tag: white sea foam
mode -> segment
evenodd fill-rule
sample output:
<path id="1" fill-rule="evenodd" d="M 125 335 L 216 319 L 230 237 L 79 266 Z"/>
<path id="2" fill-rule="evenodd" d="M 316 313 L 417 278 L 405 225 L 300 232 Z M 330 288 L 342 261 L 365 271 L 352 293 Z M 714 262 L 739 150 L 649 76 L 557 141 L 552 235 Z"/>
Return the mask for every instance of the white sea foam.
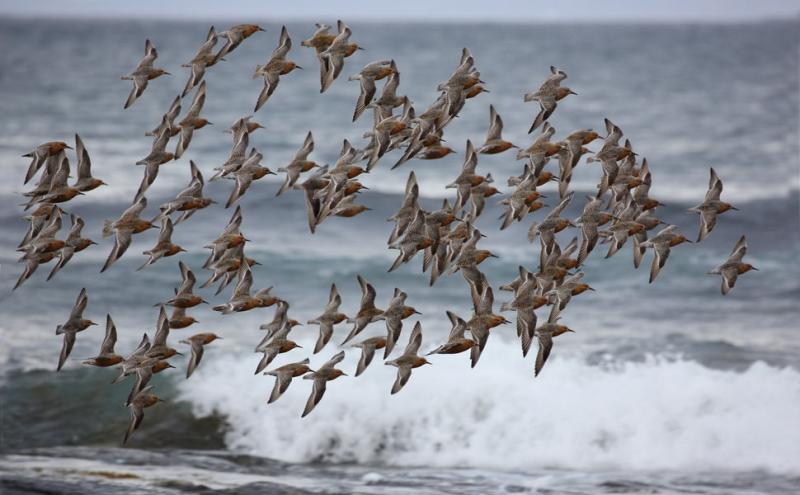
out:
<path id="1" fill-rule="evenodd" d="M 465 356 L 437 356 L 433 366 L 416 369 L 408 385 L 396 396 L 389 395 L 395 369 L 381 364 L 379 356 L 361 378 L 343 377 L 329 384 L 325 397 L 310 417 L 300 417 L 311 383 L 297 378 L 279 402 L 267 406 L 266 400 L 274 379 L 252 375 L 258 356 L 239 355 L 205 361 L 193 378 L 180 384 L 182 398 L 192 401 L 196 415 L 219 413 L 227 416 L 230 426 L 226 437 L 230 448 L 288 461 L 330 460 L 399 465 L 463 466 L 521 470 L 548 468 L 662 470 L 764 469 L 775 472 L 800 473 L 800 372 L 757 363 L 744 372 L 712 370 L 694 362 L 652 359 L 642 363 L 626 363 L 613 370 L 590 366 L 576 358 L 560 358 L 556 352 L 539 378 L 532 377 L 531 361 L 517 358 L 518 349 L 501 341 L 491 342 L 476 369 L 470 370 Z M 358 355 L 350 351 L 340 367 L 351 375 Z M 312 367 L 326 360 L 332 350 L 312 362 Z M 300 357 L 284 358 L 278 365 Z"/>

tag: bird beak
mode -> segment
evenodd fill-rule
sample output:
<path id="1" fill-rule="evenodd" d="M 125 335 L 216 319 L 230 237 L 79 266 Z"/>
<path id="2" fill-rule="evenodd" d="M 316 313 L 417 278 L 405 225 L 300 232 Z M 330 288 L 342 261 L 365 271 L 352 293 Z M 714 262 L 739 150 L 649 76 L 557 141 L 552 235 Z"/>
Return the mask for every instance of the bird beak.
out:
<path id="1" fill-rule="evenodd" d="M 298 69 L 303 70 L 303 67 L 299 66 L 300 65 L 295 65 L 295 68 Z"/>
<path id="2" fill-rule="evenodd" d="M 752 268 L 751 266 L 751 270 L 757 271 L 761 271 L 759 269 L 753 266 Z"/>
<path id="3" fill-rule="evenodd" d="M 170 73 L 165 71 L 164 74 L 167 75 L 173 75 Z"/>

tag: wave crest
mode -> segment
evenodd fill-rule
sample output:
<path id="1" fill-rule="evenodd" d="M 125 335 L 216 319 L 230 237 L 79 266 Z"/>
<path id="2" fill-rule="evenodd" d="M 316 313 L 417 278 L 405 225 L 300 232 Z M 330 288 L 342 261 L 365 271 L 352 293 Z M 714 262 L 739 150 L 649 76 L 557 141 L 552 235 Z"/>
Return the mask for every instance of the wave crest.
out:
<path id="1" fill-rule="evenodd" d="M 499 340 L 488 348 L 477 369 L 469 370 L 466 359 L 444 355 L 431 366 L 415 370 L 407 387 L 395 397 L 389 394 L 395 371 L 376 360 L 361 378 L 344 377 L 330 384 L 319 407 L 307 418 L 300 417 L 311 383 L 298 379 L 275 405 L 265 404 L 274 379 L 252 375 L 257 356 L 210 360 L 180 387 L 182 398 L 192 402 L 195 415 L 222 413 L 230 422 L 226 440 L 230 448 L 291 462 L 325 461 L 523 470 L 544 468 L 666 470 L 764 469 L 775 472 L 797 472 L 800 455 L 800 372 L 790 368 L 780 369 L 758 362 L 743 372 L 712 370 L 692 361 L 669 361 L 653 358 L 643 363 L 623 363 L 616 369 L 603 369 L 573 358 L 552 357 L 542 376 L 533 380 L 530 361 L 506 358 L 519 350 Z M 350 351 L 341 368 L 352 374 L 358 355 Z"/>

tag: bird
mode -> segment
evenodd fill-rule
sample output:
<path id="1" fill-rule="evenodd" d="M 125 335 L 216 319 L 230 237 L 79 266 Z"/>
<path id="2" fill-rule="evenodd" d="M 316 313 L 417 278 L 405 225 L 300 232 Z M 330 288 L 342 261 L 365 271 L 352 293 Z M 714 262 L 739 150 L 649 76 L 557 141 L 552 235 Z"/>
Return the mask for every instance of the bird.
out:
<path id="1" fill-rule="evenodd" d="M 393 60 L 381 60 L 367 64 L 359 73 L 349 77 L 348 81 L 359 81 L 360 85 L 360 94 L 356 104 L 352 120 L 355 122 L 364 111 L 372 102 L 377 91 L 375 81 L 380 80 L 393 74 L 397 71 Z"/>
<path id="2" fill-rule="evenodd" d="M 339 75 L 344 65 L 344 59 L 355 51 L 359 47 L 350 43 L 349 39 L 352 33 L 351 29 L 340 20 L 337 22 L 338 34 L 324 50 L 318 53 L 321 67 L 320 74 L 320 80 L 321 84 L 320 93 L 324 93 L 332 84 Z"/>
<path id="3" fill-rule="evenodd" d="M 116 221 L 106 220 L 104 224 L 103 233 L 104 238 L 114 234 L 115 238 L 114 246 L 101 270 L 101 273 L 105 271 L 124 254 L 130 245 L 133 235 L 155 227 L 151 222 L 141 218 L 141 214 L 147 206 L 147 201 L 145 197 L 141 197 L 128 208 L 122 214 Z"/>
<path id="4" fill-rule="evenodd" d="M 294 62 L 286 59 L 287 55 L 291 48 L 292 43 L 287 31 L 286 26 L 282 26 L 278 47 L 272 53 L 267 62 L 263 65 L 258 65 L 253 75 L 254 79 L 263 75 L 264 86 L 259 95 L 254 111 L 257 112 L 267 101 L 277 87 L 280 80 L 280 76 L 288 74 L 295 69 L 303 69 Z"/>
<path id="5" fill-rule="evenodd" d="M 230 299 L 226 304 L 214 306 L 212 310 L 220 312 L 225 315 L 235 312 L 242 312 L 261 307 L 268 307 L 278 303 L 280 299 L 270 294 L 272 287 L 260 289 L 253 295 L 250 294 L 253 281 L 253 276 L 250 267 L 247 263 L 242 263 L 238 272 L 239 280 Z"/>
<path id="6" fill-rule="evenodd" d="M 288 339 L 288 335 L 291 330 L 292 326 L 287 322 L 280 330 L 273 335 L 266 335 L 256 347 L 254 351 L 263 353 L 263 357 L 258 364 L 254 374 L 258 374 L 268 366 L 279 354 L 288 352 L 296 348 L 303 348 L 292 340 Z"/>
<path id="7" fill-rule="evenodd" d="M 321 351 L 327 344 L 333 335 L 334 325 L 338 324 L 348 319 L 346 315 L 340 312 L 339 308 L 342 302 L 340 295 L 335 284 L 331 284 L 328 302 L 322 314 L 314 319 L 308 321 L 307 324 L 318 324 L 320 328 L 318 337 L 313 352 L 315 354 Z"/>
<path id="8" fill-rule="evenodd" d="M 174 223 L 176 226 L 189 218 L 197 211 L 217 202 L 211 198 L 204 196 L 203 189 L 205 184 L 202 174 L 194 161 L 190 159 L 190 169 L 192 177 L 187 187 L 182 190 L 176 195 L 174 199 L 164 204 L 159 207 L 160 213 L 152 220 L 155 222 L 171 215 L 176 212 L 181 212 L 181 214 Z"/>
<path id="9" fill-rule="evenodd" d="M 276 196 L 280 196 L 289 189 L 294 187 L 299 178 L 301 173 L 307 172 L 318 166 L 314 161 L 308 160 L 308 157 L 314 149 L 314 139 L 311 131 L 308 131 L 302 147 L 296 153 L 291 162 L 283 167 L 277 168 L 277 172 L 286 173 L 286 178 L 276 193 Z"/>
<path id="10" fill-rule="evenodd" d="M 169 323 L 170 329 L 182 329 L 192 325 L 199 322 L 195 318 L 186 314 L 186 308 L 178 307 L 174 307 L 173 311 L 169 319 Z"/>
<path id="11" fill-rule="evenodd" d="M 193 289 L 196 282 L 196 278 L 194 274 L 183 261 L 179 261 L 178 265 L 180 270 L 182 279 L 181 284 L 175 291 L 174 297 L 164 302 L 163 304 L 171 306 L 177 309 L 187 309 L 207 302 L 199 296 L 193 293 Z M 155 306 L 159 306 L 160 303 Z"/>
<path id="12" fill-rule="evenodd" d="M 502 139 L 503 122 L 500 116 L 496 111 L 494 105 L 490 105 L 490 125 L 484 144 L 478 149 L 478 153 L 489 154 L 497 154 L 512 148 L 519 148 L 510 142 Z"/>
<path id="13" fill-rule="evenodd" d="M 177 124 L 180 131 L 179 140 L 173 155 L 176 160 L 181 157 L 188 148 L 193 136 L 194 131 L 213 124 L 205 118 L 200 117 L 200 113 L 204 105 L 206 97 L 206 84 L 204 80 L 198 88 L 191 105 L 185 117 Z"/>
<path id="14" fill-rule="evenodd" d="M 402 355 L 396 359 L 387 361 L 383 364 L 398 367 L 397 376 L 391 390 L 391 394 L 395 394 L 403 388 L 410 378 L 412 370 L 426 364 L 431 364 L 427 359 L 418 355 L 422 340 L 422 330 L 420 322 L 416 322 L 409 339 L 409 341 Z"/>
<path id="15" fill-rule="evenodd" d="M 176 355 L 181 355 L 178 351 L 168 345 L 167 340 L 169 333 L 169 318 L 167 314 L 165 305 L 161 303 L 157 323 L 157 330 L 154 336 L 152 343 L 149 348 L 145 353 L 145 357 L 156 358 L 159 360 L 165 360 Z"/>
<path id="16" fill-rule="evenodd" d="M 193 373 L 199 364 L 204 354 L 204 346 L 212 342 L 222 338 L 213 333 L 208 333 L 199 333 L 179 342 L 192 346 L 191 347 L 191 357 L 187 369 L 186 376 L 187 380 Z"/>
<path id="17" fill-rule="evenodd" d="M 373 360 L 375 351 L 386 347 L 387 343 L 387 338 L 382 336 L 378 336 L 374 337 L 368 338 L 360 342 L 353 344 L 352 347 L 357 347 L 361 349 L 361 356 L 358 363 L 355 376 L 359 376 L 363 373 Z"/>
<path id="18" fill-rule="evenodd" d="M 73 149 L 68 144 L 62 141 L 50 141 L 37 146 L 30 152 L 21 156 L 28 157 L 32 159 L 27 171 L 23 184 L 27 184 L 47 161 L 51 157 L 56 157 L 62 154 L 65 149 Z"/>
<path id="19" fill-rule="evenodd" d="M 387 336 L 384 355 L 384 360 L 390 355 L 402 331 L 403 320 L 416 314 L 421 314 L 414 308 L 405 304 L 407 298 L 407 294 L 396 287 L 392 298 L 387 309 L 377 318 L 385 320 L 387 332 Z"/>
<path id="20" fill-rule="evenodd" d="M 517 318 L 516 323 L 517 337 L 520 338 L 523 357 L 526 357 L 533 340 L 538 319 L 535 310 L 548 302 L 548 298 L 541 294 L 540 280 L 531 272 L 520 265 L 518 278 L 508 286 L 499 287 L 506 290 L 512 287 L 515 297 L 508 303 L 502 304 L 500 310 L 504 311 L 515 310 Z"/>
<path id="21" fill-rule="evenodd" d="M 371 323 L 379 320 L 384 311 L 375 306 L 376 291 L 374 287 L 364 278 L 360 275 L 356 276 L 362 292 L 362 296 L 358 313 L 354 318 L 348 318 L 346 321 L 354 324 L 353 328 L 342 343 L 342 345 L 346 344 L 362 331 Z"/>
<path id="22" fill-rule="evenodd" d="M 144 417 L 144 409 L 153 406 L 162 400 L 155 395 L 150 393 L 153 387 L 151 385 L 140 390 L 130 401 L 128 405 L 131 411 L 132 418 L 123 440 L 122 444 L 125 445 L 134 431 L 139 427 Z"/>
<path id="23" fill-rule="evenodd" d="M 142 94 L 146 88 L 149 81 L 164 75 L 170 75 L 170 73 L 163 69 L 154 67 L 153 64 L 158 56 L 155 46 L 148 38 L 145 43 L 145 55 L 139 62 L 134 70 L 129 74 L 121 77 L 122 80 L 132 80 L 134 85 L 128 97 L 124 106 L 125 109 L 129 108 Z"/>
<path id="24" fill-rule="evenodd" d="M 342 376 L 348 376 L 343 371 L 334 367 L 344 359 L 345 355 L 345 351 L 340 351 L 315 371 L 304 375 L 303 379 L 313 380 L 312 391 L 308 399 L 301 417 L 305 417 L 315 408 L 322 398 L 326 390 L 327 382 L 334 380 Z"/>
<path id="25" fill-rule="evenodd" d="M 736 210 L 738 209 L 729 203 L 721 201 L 720 198 L 723 188 L 723 184 L 712 167 L 710 170 L 710 177 L 708 190 L 702 203 L 687 211 L 700 213 L 701 225 L 697 241 L 701 242 L 708 236 L 715 226 L 717 215 L 725 212 L 729 210 Z"/>
<path id="26" fill-rule="evenodd" d="M 149 154 L 144 158 L 136 162 L 136 165 L 145 165 L 145 172 L 134 200 L 137 201 L 142 198 L 147 190 L 157 178 L 160 166 L 173 160 L 176 156 L 171 152 L 167 152 L 166 147 L 170 138 L 170 130 L 165 127 L 161 132 L 154 140 Z"/>
<path id="27" fill-rule="evenodd" d="M 75 134 L 76 148 L 76 154 L 78 158 L 77 175 L 76 183 L 72 186 L 80 192 L 87 192 L 95 189 L 100 186 L 107 185 L 103 180 L 93 177 L 91 171 L 91 160 L 82 140 L 78 134 Z"/>
<path id="28" fill-rule="evenodd" d="M 114 366 L 122 362 L 124 359 L 121 355 L 116 354 L 114 350 L 117 338 L 117 333 L 115 325 L 110 314 L 107 314 L 105 336 L 101 345 L 99 354 L 92 358 L 83 361 L 83 364 L 99 367 L 107 367 Z"/>
<path id="29" fill-rule="evenodd" d="M 234 50 L 245 40 L 257 32 L 262 32 L 266 30 L 255 24 L 241 24 L 233 26 L 227 30 L 221 32 L 216 35 L 219 37 L 225 38 L 226 42 L 214 58 L 215 63 L 220 60 L 224 60 L 225 56 Z"/>
<path id="30" fill-rule="evenodd" d="M 751 264 L 742 261 L 747 251 L 747 245 L 746 236 L 743 235 L 736 243 L 726 262 L 707 273 L 713 275 L 720 275 L 722 279 L 721 286 L 721 294 L 726 295 L 734 288 L 738 276 L 752 270 L 758 271 L 758 269 Z"/>
<path id="31" fill-rule="evenodd" d="M 571 192 L 539 223 L 535 222 L 531 224 L 528 233 L 528 240 L 533 243 L 537 237 L 541 237 L 541 242 L 546 246 L 551 246 L 555 240 L 555 234 L 569 227 L 577 226 L 570 220 L 561 216 L 561 214 L 574 196 L 574 192 Z"/>
<path id="32" fill-rule="evenodd" d="M 172 242 L 171 238 L 173 233 L 174 227 L 171 219 L 169 217 L 161 219 L 161 227 L 156 245 L 149 250 L 143 252 L 143 254 L 148 256 L 147 261 L 138 268 L 137 272 L 154 263 L 161 258 L 173 256 L 181 252 L 187 252 L 184 248 Z"/>
<path id="33" fill-rule="evenodd" d="M 232 191 L 226 203 L 225 208 L 228 208 L 238 201 L 247 191 L 253 181 L 260 179 L 267 175 L 276 175 L 269 168 L 261 166 L 260 162 L 263 157 L 261 153 L 257 152 L 254 147 L 250 157 L 233 173 L 231 178 L 236 181 L 236 186 Z"/>
<path id="34" fill-rule="evenodd" d="M 476 174 L 476 169 L 478 162 L 477 154 L 471 141 L 467 139 L 466 146 L 465 159 L 459 176 L 451 183 L 446 186 L 446 188 L 456 188 L 459 195 L 460 201 L 456 206 L 456 210 L 459 210 L 466 202 L 469 198 L 472 187 L 480 185 L 486 178 Z"/>
<path id="35" fill-rule="evenodd" d="M 587 202 L 584 206 L 581 216 L 574 222 L 580 227 L 582 240 L 579 251 L 578 261 L 580 265 L 585 261 L 596 245 L 599 238 L 599 233 L 598 228 L 610 222 L 613 218 L 612 214 L 602 210 L 602 199 L 594 197 L 587 197 Z"/>
<path id="36" fill-rule="evenodd" d="M 475 286 L 471 286 L 471 293 L 473 301 L 474 313 L 472 317 L 467 323 L 467 327 L 476 345 L 471 347 L 471 367 L 475 367 L 487 343 L 491 329 L 501 324 L 511 323 L 503 317 L 499 315 L 494 314 L 492 308 L 494 300 L 492 287 L 485 285 L 480 293 Z"/>
<path id="37" fill-rule="evenodd" d="M 200 47 L 193 58 L 189 63 L 183 64 L 180 66 L 191 68 L 190 76 L 180 97 L 185 97 L 194 87 L 201 83 L 207 68 L 216 64 L 218 60 L 213 50 L 218 41 L 218 36 L 214 26 L 211 26 L 204 42 Z"/>
<path id="38" fill-rule="evenodd" d="M 264 375 L 270 375 L 276 377 L 274 386 L 267 403 L 270 404 L 278 400 L 283 393 L 287 390 L 293 378 L 302 376 L 309 372 L 314 372 L 309 367 L 310 360 L 307 358 L 298 362 L 287 364 L 272 370 L 264 372 Z"/>
<path id="39" fill-rule="evenodd" d="M 538 342 L 538 350 L 534 370 L 534 376 L 538 376 L 547 360 L 552 350 L 553 342 L 553 338 L 568 332 L 575 332 L 573 330 L 564 325 L 557 324 L 558 317 L 554 317 L 535 329 Z"/>
<path id="40" fill-rule="evenodd" d="M 447 316 L 451 323 L 452 327 L 446 343 L 429 352 L 428 355 L 437 354 L 455 354 L 467 351 L 477 344 L 475 341 L 465 337 L 465 332 L 468 330 L 466 321 L 461 318 L 451 311 L 446 311 Z"/>
<path id="41" fill-rule="evenodd" d="M 82 230 L 85 224 L 81 217 L 71 214 L 70 216 L 72 225 L 67 237 L 64 242 L 64 246 L 58 251 L 59 260 L 46 279 L 49 280 L 62 268 L 69 262 L 74 254 L 83 250 L 97 243 L 88 238 L 82 237 Z"/>
<path id="42" fill-rule="evenodd" d="M 296 320 L 291 319 L 288 317 L 289 303 L 285 301 L 278 301 L 274 314 L 273 319 L 268 323 L 263 324 L 259 326 L 259 329 L 266 332 L 265 338 L 270 338 L 280 330 L 288 323 L 292 324 L 291 326 L 299 325 L 300 323 Z"/>
<path id="43" fill-rule="evenodd" d="M 655 253 L 652 263 L 650 273 L 649 283 L 653 282 L 657 276 L 660 270 L 665 264 L 670 253 L 670 248 L 685 242 L 691 242 L 682 234 L 677 231 L 677 226 L 670 224 L 653 237 L 641 244 L 644 247 L 652 247 Z"/>
<path id="44" fill-rule="evenodd" d="M 536 101 L 540 104 L 540 110 L 533 122 L 528 132 L 531 133 L 549 118 L 555 110 L 557 106 L 557 102 L 571 94 L 578 94 L 569 89 L 560 85 L 563 80 L 567 78 L 567 73 L 552 66 L 550 68 L 551 74 L 542 84 L 537 91 L 525 94 L 523 99 L 525 102 Z"/>
<path id="45" fill-rule="evenodd" d="M 56 327 L 56 335 L 64 335 L 63 340 L 63 344 L 58 363 L 57 371 L 60 371 L 70 354 L 76 339 L 77 334 L 96 324 L 92 321 L 83 317 L 84 312 L 88 303 L 88 298 L 86 289 L 82 288 L 77 298 L 74 306 L 66 322 Z"/>

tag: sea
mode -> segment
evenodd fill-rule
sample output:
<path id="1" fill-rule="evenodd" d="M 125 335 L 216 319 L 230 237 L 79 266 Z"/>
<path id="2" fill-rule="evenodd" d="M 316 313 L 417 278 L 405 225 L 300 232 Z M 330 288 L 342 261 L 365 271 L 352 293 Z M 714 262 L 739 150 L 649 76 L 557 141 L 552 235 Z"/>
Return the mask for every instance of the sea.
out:
<path id="1" fill-rule="evenodd" d="M 458 176 L 467 139 L 482 143 L 492 103 L 505 121 L 504 138 L 525 148 L 534 138 L 526 133 L 538 107 L 521 99 L 547 77 L 551 64 L 569 74 L 563 84 L 579 93 L 562 101 L 550 121 L 558 139 L 583 127 L 603 131 L 604 117 L 619 125 L 654 174 L 651 195 L 665 204 L 656 213 L 695 240 L 700 220 L 686 210 L 703 200 L 712 166 L 724 182 L 723 198 L 740 209 L 723 214 L 707 241 L 676 246 L 655 283 L 647 284 L 651 253 L 637 271 L 629 245 L 609 260 L 599 245 L 582 268 L 593 289 L 573 299 L 560 320 L 576 332 L 558 337 L 544 371 L 534 379 L 534 356 L 522 357 L 513 324 L 497 327 L 477 367 L 471 370 L 467 355 L 433 356 L 397 395 L 389 395 L 396 370 L 376 359 L 361 377 L 353 377 L 359 353 L 348 346 L 341 367 L 349 376 L 333 381 L 313 414 L 300 418 L 311 384 L 297 378 L 279 402 L 266 405 L 274 378 L 253 374 L 260 355 L 252 353 L 273 308 L 223 316 L 209 309 L 231 295 L 198 290 L 211 304 L 188 310 L 200 323 L 170 333 L 170 342 L 185 354 L 151 382 L 162 402 L 146 410 L 144 421 L 125 448 L 120 444 L 131 417 L 123 405 L 132 381 L 111 385 L 116 371 L 80 365 L 99 350 L 106 314 L 111 314 L 118 329 L 117 352 L 128 355 L 145 332 L 155 332 L 159 303 L 168 299 L 180 281 L 180 259 L 204 282 L 205 246 L 219 234 L 233 211 L 222 206 L 234 184 L 224 180 L 206 184 L 205 192 L 219 202 L 176 227 L 173 240 L 188 251 L 136 272 L 158 235 L 155 230 L 136 236 L 127 254 L 104 274 L 98 273 L 114 242 L 101 236 L 103 220 L 116 218 L 131 202 L 144 170 L 134 163 L 148 154 L 152 140 L 143 134 L 155 126 L 189 76 L 182 64 L 191 59 L 213 22 L 2 18 L 0 22 L 0 344 L 0 492 L 7 494 L 355 493 L 360 494 L 798 494 L 800 488 L 800 21 L 794 20 L 728 24 L 625 24 L 351 23 L 352 39 L 365 49 L 347 59 L 341 75 L 324 95 L 319 93 L 318 62 L 312 50 L 299 44 L 315 30 L 312 21 L 287 24 L 294 46 L 288 56 L 304 68 L 282 77 L 276 92 L 253 119 L 266 126 L 249 137 L 272 171 L 289 162 L 310 129 L 317 144 L 311 158 L 322 164 L 335 162 L 344 138 L 361 147 L 372 115 L 350 122 L 360 85 L 346 79 L 372 60 L 395 59 L 401 74 L 400 94 L 407 94 L 419 113 L 437 98 L 436 87 L 457 67 L 463 46 L 470 48 L 488 92 L 470 100 L 443 136 L 458 153 L 437 161 L 415 160 L 390 171 L 401 152 L 388 153 L 362 181 L 367 188 L 358 200 L 372 209 L 354 218 L 333 218 L 309 233 L 301 191 L 275 196 L 281 176 L 256 181 L 241 202 L 248 255 L 256 259 L 254 288 L 268 287 L 291 304 L 290 316 L 304 323 L 323 311 L 332 282 L 338 286 L 348 316 L 359 308 L 358 273 L 374 283 L 381 308 L 399 287 L 422 315 L 405 321 L 400 349 L 417 319 L 423 325 L 423 352 L 442 344 L 449 330 L 447 309 L 468 319 L 472 309 L 468 287 L 459 273 L 443 277 L 431 288 L 419 257 L 387 274 L 396 253 L 385 244 L 410 171 L 417 173 L 423 208 L 434 209 L 455 191 L 443 187 Z M 22 207 L 27 152 L 46 140 L 73 142 L 78 132 L 91 156 L 93 173 L 109 184 L 63 205 L 86 221 L 84 234 L 100 243 L 80 253 L 48 283 L 44 265 L 19 290 L 10 291 L 23 269 L 15 249 L 27 228 Z M 207 180 L 225 160 L 233 142 L 223 130 L 253 110 L 263 82 L 250 76 L 278 44 L 280 21 L 242 18 L 265 27 L 206 73 L 207 100 L 202 114 L 215 125 L 197 131 L 185 156 L 163 166 L 148 194 L 147 218 L 189 182 L 189 160 L 195 161 Z M 491 198 L 477 226 L 486 237 L 479 244 L 497 255 L 480 265 L 494 288 L 515 278 L 518 266 L 537 267 L 540 246 L 527 242 L 527 227 L 546 216 L 546 208 L 500 232 L 501 195 Z M 62 343 L 54 328 L 65 321 L 82 287 L 88 290 L 86 316 L 100 324 L 81 333 L 63 371 L 55 372 Z M 123 110 L 131 82 L 120 80 L 141 58 L 148 37 L 159 49 L 156 64 L 173 74 L 154 80 L 132 108 Z M 313 369 L 337 353 L 349 327 L 342 323 L 323 352 L 311 356 L 317 326 L 297 326 L 291 336 L 303 347 L 277 357 L 272 367 L 310 357 Z M 720 278 L 706 273 L 724 261 L 741 235 L 748 236 L 748 260 L 760 270 L 742 275 L 730 295 L 720 295 Z M 600 177 L 599 165 L 582 162 L 575 171 L 567 216 L 575 218 Z M 523 167 L 511 152 L 479 158 L 478 173 L 491 173 L 500 191 Z M 189 348 L 178 341 L 200 331 L 218 333 L 191 379 L 184 378 Z M 558 202 L 555 182 L 541 187 L 550 208 Z M 381 322 L 369 325 L 363 337 L 385 333 Z M 570 228 L 558 236 L 563 246 L 578 232 Z M 511 295 L 495 289 L 495 309 Z"/>

